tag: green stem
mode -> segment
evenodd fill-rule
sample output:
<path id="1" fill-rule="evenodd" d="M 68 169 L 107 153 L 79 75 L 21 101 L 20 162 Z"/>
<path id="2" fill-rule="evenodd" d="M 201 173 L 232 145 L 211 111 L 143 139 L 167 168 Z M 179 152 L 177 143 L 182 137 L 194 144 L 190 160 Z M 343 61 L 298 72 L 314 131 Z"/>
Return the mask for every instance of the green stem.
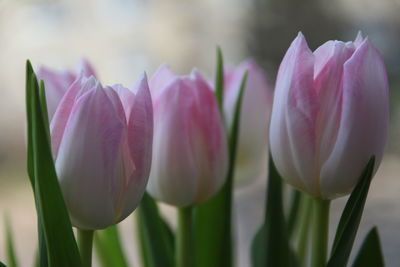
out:
<path id="1" fill-rule="evenodd" d="M 178 208 L 178 224 L 176 240 L 176 267 L 189 267 L 193 266 L 192 263 L 192 207 L 185 207 L 181 208 Z"/>
<path id="2" fill-rule="evenodd" d="M 312 246 L 311 265 L 313 267 L 322 267 L 326 265 L 327 257 L 328 241 L 329 219 L 329 213 L 330 201 L 314 198 L 313 201 L 313 213 L 312 211 L 313 225 L 312 223 L 313 231 Z"/>
<path id="3" fill-rule="evenodd" d="M 91 267 L 92 263 L 92 255 L 93 237 L 94 231 L 92 230 L 87 230 L 79 229 L 77 230 L 78 236 L 78 244 L 80 252 L 82 264 L 82 267 Z"/>
<path id="4" fill-rule="evenodd" d="M 306 256 L 308 241 L 310 225 L 310 219 L 312 203 L 312 199 L 307 195 L 301 192 L 299 218 L 298 222 L 297 237 L 295 245 L 297 257 L 297 259 L 299 266 L 304 266 Z"/>

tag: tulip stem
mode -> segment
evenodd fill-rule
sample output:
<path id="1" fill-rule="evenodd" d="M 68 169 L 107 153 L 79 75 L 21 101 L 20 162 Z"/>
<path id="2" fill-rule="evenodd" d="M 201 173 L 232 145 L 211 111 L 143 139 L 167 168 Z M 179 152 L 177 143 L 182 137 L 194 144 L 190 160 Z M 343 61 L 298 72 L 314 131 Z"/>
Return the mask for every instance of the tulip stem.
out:
<path id="1" fill-rule="evenodd" d="M 92 255 L 93 237 L 94 231 L 92 230 L 88 230 L 78 229 L 77 233 L 78 235 L 78 244 L 82 263 L 82 267 L 91 267 L 92 263 Z"/>
<path id="2" fill-rule="evenodd" d="M 192 207 L 184 207 L 182 208 L 178 208 L 178 224 L 176 240 L 176 267 L 188 267 L 192 266 Z"/>
<path id="3" fill-rule="evenodd" d="M 312 229 L 312 244 L 311 267 L 320 267 L 326 265 L 327 258 L 328 242 L 329 220 L 329 213 L 330 201 L 314 198 L 313 201 L 313 209 L 312 216 L 313 220 Z"/>
<path id="4" fill-rule="evenodd" d="M 299 193 L 300 195 L 300 207 L 297 230 L 297 236 L 295 244 L 297 259 L 299 266 L 305 266 L 305 262 L 308 245 L 309 237 L 310 221 L 309 223 L 311 213 L 312 203 L 312 199 L 307 195 L 303 193 Z"/>

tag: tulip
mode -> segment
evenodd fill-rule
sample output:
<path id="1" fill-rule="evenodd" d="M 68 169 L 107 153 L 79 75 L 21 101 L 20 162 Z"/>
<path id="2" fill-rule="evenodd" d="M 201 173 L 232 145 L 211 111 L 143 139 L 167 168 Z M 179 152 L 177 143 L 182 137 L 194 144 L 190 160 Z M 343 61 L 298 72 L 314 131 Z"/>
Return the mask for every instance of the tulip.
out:
<path id="1" fill-rule="evenodd" d="M 178 77 L 165 66 L 161 66 L 150 80 L 150 89 L 153 95 L 154 123 L 153 159 L 148 189 L 149 193 L 158 200 L 180 207 L 184 207 L 202 203 L 214 195 L 224 184 L 226 177 L 228 158 L 226 137 L 217 104 L 211 87 L 196 70 L 189 76 Z"/>
<path id="2" fill-rule="evenodd" d="M 288 50 L 279 68 L 276 84 L 270 131 L 270 143 L 272 156 L 278 170 L 286 181 L 301 190 L 317 198 L 330 200 L 348 194 L 352 191 L 368 161 L 373 155 L 376 159 L 375 172 L 381 161 L 387 136 L 389 111 L 387 74 L 381 55 L 368 39 L 359 35 L 355 42 L 328 41 L 312 53 L 300 32 Z"/>
<path id="3" fill-rule="evenodd" d="M 84 60 L 81 60 L 78 65 L 75 71 L 66 70 L 60 71 L 56 71 L 43 66 L 39 69 L 37 75 L 39 79 L 44 80 L 46 89 L 46 99 L 48 111 L 49 119 L 50 121 L 53 117 L 59 103 L 67 90 L 73 82 L 77 79 L 80 74 L 86 77 L 96 76 L 94 70 L 88 61 Z"/>
<path id="4" fill-rule="evenodd" d="M 70 216 L 73 225 L 80 229 L 94 230 L 104 228 L 117 223 L 124 219 L 136 208 L 144 193 L 150 171 L 151 161 L 153 123 L 152 112 L 152 103 L 145 74 L 131 91 L 120 85 L 103 87 L 93 76 L 87 78 L 81 75 L 68 89 L 59 104 L 50 125 L 52 147 L 55 165 L 60 185 Z"/>
<path id="5" fill-rule="evenodd" d="M 224 113 L 228 123 L 229 127 L 232 125 L 234 116 L 235 108 L 243 76 L 247 69 L 248 74 L 242 102 L 240 120 L 240 125 L 235 172 L 235 177 L 242 181 L 249 178 L 258 177 L 266 173 L 267 160 L 268 156 L 268 139 L 270 116 L 272 105 L 273 92 L 272 88 L 269 84 L 263 71 L 254 61 L 247 60 L 235 68 L 229 68 L 225 71 L 224 80 Z"/>

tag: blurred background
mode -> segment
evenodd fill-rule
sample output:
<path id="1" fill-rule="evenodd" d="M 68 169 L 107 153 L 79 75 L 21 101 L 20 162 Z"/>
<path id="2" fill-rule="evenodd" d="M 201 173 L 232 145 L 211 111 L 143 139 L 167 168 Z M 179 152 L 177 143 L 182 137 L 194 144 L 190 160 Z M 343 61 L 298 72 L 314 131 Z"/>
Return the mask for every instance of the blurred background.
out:
<path id="1" fill-rule="evenodd" d="M 30 59 L 36 68 L 42 64 L 59 69 L 72 68 L 83 56 L 92 62 L 103 84 L 122 83 L 131 86 L 143 71 L 151 75 L 161 63 L 168 63 L 177 73 L 187 73 L 195 66 L 211 78 L 214 70 L 216 44 L 222 46 L 226 63 L 236 64 L 248 57 L 253 57 L 265 70 L 272 84 L 275 79 L 276 70 L 286 50 L 299 30 L 304 33 L 312 50 L 329 39 L 353 40 L 360 29 L 383 53 L 390 77 L 391 93 L 391 124 L 389 140 L 383 163 L 372 184 L 358 236 L 358 241 L 362 240 L 366 232 L 375 224 L 379 227 L 387 266 L 399 266 L 400 258 L 400 156 L 399 78 L 400 74 L 400 0 L 305 0 L 301 1 L 277 0 L 118 0 L 0 0 L 0 259 L 5 259 L 3 216 L 7 213 L 11 219 L 18 257 L 22 266 L 32 266 L 36 245 L 36 218 L 32 194 L 25 170 L 25 150 L 24 69 L 26 59 Z M 235 227 L 238 244 L 236 250 L 238 266 L 248 266 L 248 249 L 250 241 L 263 216 L 265 177 L 251 178 L 237 186 L 235 194 Z M 133 216 L 131 216 L 122 223 L 123 239 L 129 260 L 134 266 L 138 266 L 137 252 L 132 241 L 135 237 Z M 335 230 L 345 199 L 333 202 L 331 233 Z M 163 213 L 174 223 L 173 208 L 163 207 Z"/>

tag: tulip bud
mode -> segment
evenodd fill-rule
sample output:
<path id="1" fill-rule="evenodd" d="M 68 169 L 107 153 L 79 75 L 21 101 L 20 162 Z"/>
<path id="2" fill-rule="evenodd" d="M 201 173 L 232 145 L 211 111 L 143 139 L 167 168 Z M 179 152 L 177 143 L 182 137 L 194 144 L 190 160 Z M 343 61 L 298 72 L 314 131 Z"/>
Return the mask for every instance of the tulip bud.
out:
<path id="1" fill-rule="evenodd" d="M 89 63 L 85 60 L 81 60 L 78 65 L 75 72 L 70 70 L 56 71 L 45 67 L 41 67 L 38 72 L 37 75 L 40 80 L 44 80 L 46 88 L 46 99 L 48 110 L 49 120 L 51 120 L 53 116 L 59 103 L 67 90 L 72 83 L 77 79 L 79 75 L 83 75 L 84 77 L 95 76 L 95 72 Z"/>
<path id="2" fill-rule="evenodd" d="M 60 102 L 50 124 L 52 147 L 56 170 L 62 191 L 70 216 L 73 225 L 82 229 L 101 229 L 119 222 L 125 218 L 135 209 L 142 197 L 148 180 L 151 162 L 153 120 L 152 115 L 152 104 L 146 77 L 142 77 L 132 91 L 119 85 L 103 87 L 93 76 L 86 78 L 81 75 L 69 88 Z"/>
<path id="3" fill-rule="evenodd" d="M 166 67 L 162 66 L 153 76 L 150 82 L 150 88 L 153 94 L 154 120 L 153 158 L 148 190 L 153 197 L 169 204 L 182 207 L 201 203 L 212 197 L 222 186 L 226 179 L 227 165 L 228 161 L 227 142 L 221 118 L 215 98 L 210 86 L 199 73 L 195 71 L 189 76 L 177 77 Z"/>
<path id="4" fill-rule="evenodd" d="M 332 199 L 348 194 L 352 191 L 371 156 L 376 156 L 375 172 L 382 158 L 387 135 L 389 111 L 387 74 L 380 54 L 367 38 L 358 37 L 355 42 L 328 41 L 312 53 L 300 32 L 288 50 L 280 66 L 276 84 L 270 131 L 271 152 L 277 168 L 286 181 L 301 190 L 319 198 Z"/>
<path id="5" fill-rule="evenodd" d="M 258 177 L 266 173 L 267 160 L 268 156 L 268 135 L 273 93 L 272 88 L 268 83 L 262 69 L 253 61 L 247 60 L 235 68 L 227 68 L 224 77 L 224 111 L 229 127 L 232 125 L 234 117 L 235 107 L 239 93 L 243 76 L 246 70 L 248 74 L 241 107 L 239 136 L 235 172 L 235 178 L 242 180 Z"/>

